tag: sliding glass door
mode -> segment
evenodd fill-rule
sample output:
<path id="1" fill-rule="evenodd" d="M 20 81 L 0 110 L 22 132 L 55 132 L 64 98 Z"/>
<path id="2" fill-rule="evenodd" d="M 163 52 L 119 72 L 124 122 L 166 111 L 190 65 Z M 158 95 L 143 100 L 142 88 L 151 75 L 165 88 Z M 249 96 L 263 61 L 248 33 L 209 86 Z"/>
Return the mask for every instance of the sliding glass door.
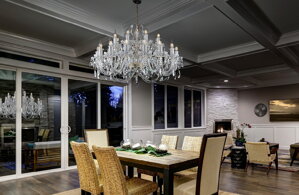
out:
<path id="1" fill-rule="evenodd" d="M 15 98 L 14 93 L 15 95 L 16 77 L 16 72 L 7 70 L 0 70 L 0 176 L 12 175 L 16 173 L 16 108 L 15 110 L 16 105 Z"/>
<path id="2" fill-rule="evenodd" d="M 119 146 L 121 141 L 123 140 L 123 96 L 124 88 L 120 86 L 102 85 L 101 86 L 101 95 L 100 93 L 101 99 L 101 128 L 105 128 L 108 129 L 109 137 L 109 144 L 112 146 Z"/>
<path id="3" fill-rule="evenodd" d="M 107 85 L 96 82 L 91 82 L 74 79 L 63 78 L 58 74 L 49 75 L 37 72 L 33 73 L 28 70 L 15 69 L 9 70 L 0 69 L 0 177 L 4 176 L 19 177 L 23 174 L 42 171 L 46 171 L 50 169 L 65 168 L 76 164 L 73 153 L 69 144 L 72 141 L 84 142 L 84 129 L 89 129 L 106 128 L 109 132 L 109 145 L 114 146 L 118 146 L 123 139 L 124 130 L 123 125 L 124 102 L 123 98 L 124 92 L 124 87 L 120 86 Z"/>
<path id="4" fill-rule="evenodd" d="M 83 81 L 77 80 L 73 80 L 69 79 L 68 82 L 68 98 L 69 96 L 68 104 L 69 102 L 68 109 L 69 123 L 70 129 L 69 136 L 69 141 L 84 141 L 84 129 L 97 129 L 97 83 Z M 73 153 L 69 145 L 69 166 L 76 165 Z"/>
<path id="5" fill-rule="evenodd" d="M 61 79 L 56 77 L 22 72 L 22 125 L 21 129 L 22 153 L 22 173 L 33 172 L 61 167 L 61 135 L 60 131 L 61 123 Z"/>

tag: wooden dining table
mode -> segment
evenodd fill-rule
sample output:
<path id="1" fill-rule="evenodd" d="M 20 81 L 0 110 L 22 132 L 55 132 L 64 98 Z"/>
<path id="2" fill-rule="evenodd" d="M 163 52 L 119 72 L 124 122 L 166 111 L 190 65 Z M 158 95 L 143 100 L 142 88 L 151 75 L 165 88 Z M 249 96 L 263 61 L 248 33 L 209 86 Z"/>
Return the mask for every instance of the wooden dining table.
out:
<path id="1" fill-rule="evenodd" d="M 117 154 L 120 160 L 122 165 L 128 166 L 128 176 L 133 178 L 134 172 L 134 168 L 138 168 L 147 170 L 157 172 L 163 173 L 164 187 L 164 195 L 173 195 L 173 181 L 174 173 L 177 172 L 198 166 L 200 157 L 198 152 L 185 151 L 179 150 L 168 150 L 171 155 L 167 155 L 162 157 L 158 157 L 152 156 L 148 154 L 136 154 L 131 152 L 121 151 L 117 151 Z"/>

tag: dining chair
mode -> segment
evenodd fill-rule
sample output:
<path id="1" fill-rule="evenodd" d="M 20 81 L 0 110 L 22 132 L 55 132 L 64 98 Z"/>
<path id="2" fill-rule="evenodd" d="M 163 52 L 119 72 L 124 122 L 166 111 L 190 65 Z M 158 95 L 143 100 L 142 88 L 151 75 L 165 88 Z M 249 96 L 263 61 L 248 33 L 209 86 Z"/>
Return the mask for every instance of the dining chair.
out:
<path id="1" fill-rule="evenodd" d="M 200 152 L 202 141 L 203 138 L 199 136 L 185 136 L 183 141 L 182 150 L 189 151 Z"/>
<path id="2" fill-rule="evenodd" d="M 84 130 L 85 140 L 88 144 L 90 150 L 92 150 L 92 146 L 94 145 L 98 146 L 105 147 L 109 146 L 109 141 L 108 130 L 106 129 L 86 129 Z"/>
<path id="3" fill-rule="evenodd" d="M 153 182 L 156 182 L 158 178 L 159 182 L 158 182 L 160 189 L 160 193 L 162 192 L 162 188 L 163 182 L 161 178 L 163 178 L 163 174 L 152 171 L 141 169 L 137 169 L 138 177 L 140 179 L 142 174 L 152 176 L 153 178 Z M 165 144 L 166 145 L 168 149 L 172 150 L 176 149 L 177 146 L 178 136 L 164 135 L 162 135 L 161 142 L 161 144 Z"/>
<path id="4" fill-rule="evenodd" d="M 183 141 L 182 150 L 188 151 L 197 152 L 199 153 L 200 151 L 203 137 L 199 136 L 185 136 Z M 178 172 L 174 175 L 181 176 L 196 176 L 197 172 L 197 167 L 196 167 L 189 169 Z"/>
<path id="5" fill-rule="evenodd" d="M 97 159 L 103 180 L 104 186 L 104 195 L 143 195 L 152 193 L 156 192 L 158 187 L 156 183 L 142 179 L 134 177 L 126 180 L 122 168 L 120 161 L 118 157 L 114 148 L 112 147 L 101 147 L 93 146 L 93 150 Z"/>
<path id="6" fill-rule="evenodd" d="M 201 149 L 200 152 L 200 158 L 197 175 L 196 179 L 192 179 L 178 178 L 175 179 L 175 184 L 174 195 L 204 195 L 219 194 L 219 180 L 221 164 L 222 155 L 227 134 L 225 133 L 217 133 L 215 134 L 207 134 L 203 136 Z"/>
<path id="7" fill-rule="evenodd" d="M 248 165 L 251 164 L 261 164 L 266 165 L 268 166 L 267 175 L 268 175 L 272 164 L 276 157 L 276 154 L 271 154 L 269 144 L 266 142 L 246 142 L 245 145 L 247 153 L 247 161 L 246 170 L 247 172 Z"/>
<path id="8" fill-rule="evenodd" d="M 225 159 L 231 155 L 231 149 L 234 143 L 233 142 L 233 137 L 232 133 L 227 133 L 227 136 L 224 149 L 222 159 L 222 163 L 223 163 Z"/>
<path id="9" fill-rule="evenodd" d="M 72 141 L 70 144 L 72 148 L 75 158 L 77 166 L 79 177 L 79 181 L 82 194 L 87 194 L 89 193 L 97 195 L 103 193 L 103 184 L 102 179 L 98 165 L 97 161 L 93 159 L 91 152 L 87 143 L 80 143 Z"/>
<path id="10" fill-rule="evenodd" d="M 161 144 L 165 144 L 166 145 L 168 149 L 173 150 L 177 148 L 177 146 L 178 136 L 174 135 L 176 136 L 166 135 L 162 135 L 161 142 Z"/>

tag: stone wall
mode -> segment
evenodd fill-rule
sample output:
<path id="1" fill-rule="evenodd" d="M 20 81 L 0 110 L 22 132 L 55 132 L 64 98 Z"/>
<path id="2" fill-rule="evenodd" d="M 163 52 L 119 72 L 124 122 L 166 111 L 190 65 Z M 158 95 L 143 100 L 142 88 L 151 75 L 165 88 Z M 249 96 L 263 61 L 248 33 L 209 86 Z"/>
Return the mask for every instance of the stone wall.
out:
<path id="1" fill-rule="evenodd" d="M 207 133 L 211 133 L 213 132 L 214 124 L 214 120 L 217 119 L 233 119 L 233 122 L 236 123 L 238 122 L 238 91 L 234 89 L 208 89 L 207 92 Z"/>

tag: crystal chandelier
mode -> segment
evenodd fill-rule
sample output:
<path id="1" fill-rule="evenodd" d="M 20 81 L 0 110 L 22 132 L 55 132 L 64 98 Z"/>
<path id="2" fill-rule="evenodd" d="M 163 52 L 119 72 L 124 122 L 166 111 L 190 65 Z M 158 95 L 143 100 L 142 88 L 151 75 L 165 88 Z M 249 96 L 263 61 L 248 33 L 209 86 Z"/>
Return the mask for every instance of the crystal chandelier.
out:
<path id="1" fill-rule="evenodd" d="M 95 77 L 99 79 L 102 74 L 112 80 L 116 80 L 123 79 L 127 82 L 133 78 L 138 82 L 138 77 L 140 77 L 146 82 L 163 81 L 168 80 L 172 75 L 175 79 L 180 77 L 180 73 L 179 69 L 183 67 L 183 58 L 179 56 L 178 47 L 174 47 L 173 43 L 170 44 L 170 52 L 165 51 L 165 44 L 161 41 L 159 33 L 154 41 L 149 39 L 147 30 L 143 26 L 138 23 L 138 6 L 141 2 L 141 0 L 132 0 L 136 4 L 137 16 L 137 21 L 135 25 L 131 25 L 125 34 L 125 39 L 120 41 L 115 33 L 112 41 L 109 41 L 108 49 L 105 52 L 102 44 L 99 44 L 95 53 L 91 60 L 90 64 L 94 69 Z"/>
<path id="2" fill-rule="evenodd" d="M 43 109 L 43 105 L 41 100 L 38 98 L 36 102 L 31 92 L 29 97 L 27 96 L 25 91 L 23 92 L 22 101 L 22 117 L 25 119 L 31 119 L 40 117 Z M 8 93 L 4 100 L 4 103 L 0 97 L 0 117 L 2 118 L 15 119 L 16 117 L 16 103 L 15 92 L 13 96 L 12 96 Z"/>

